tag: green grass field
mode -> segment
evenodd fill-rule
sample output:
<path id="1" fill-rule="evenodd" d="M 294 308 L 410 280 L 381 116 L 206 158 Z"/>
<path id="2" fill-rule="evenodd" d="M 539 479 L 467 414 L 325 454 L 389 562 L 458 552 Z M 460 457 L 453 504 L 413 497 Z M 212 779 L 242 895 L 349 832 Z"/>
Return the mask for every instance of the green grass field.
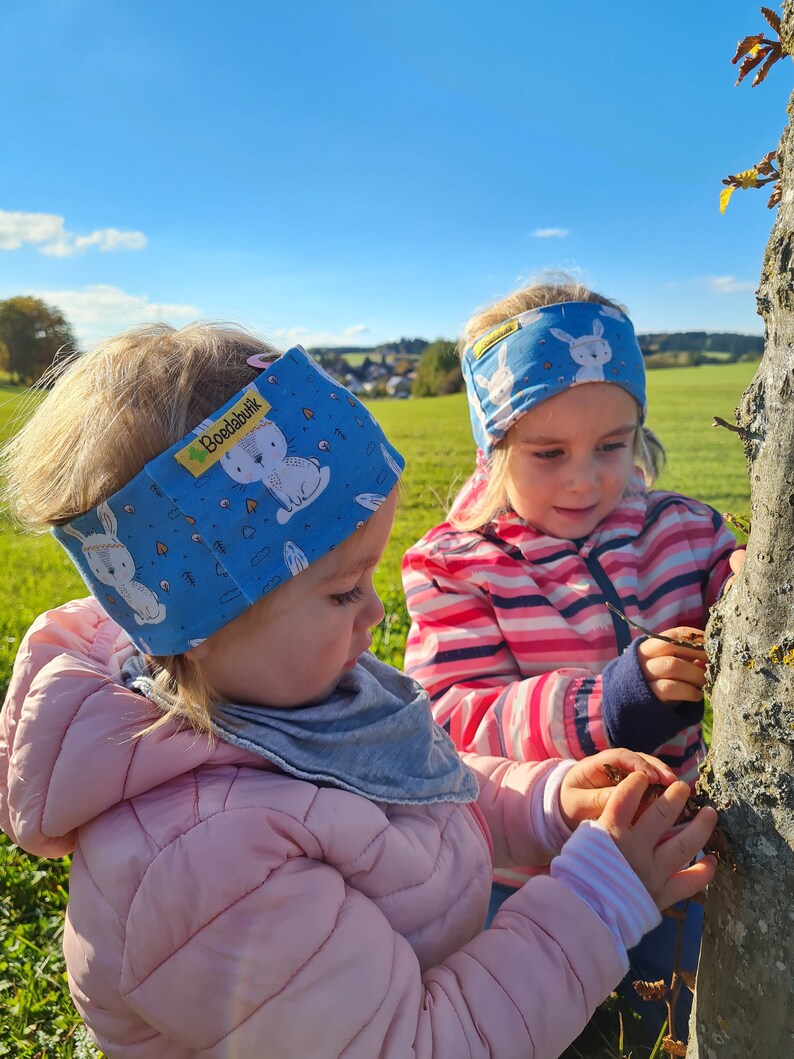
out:
<path id="1" fill-rule="evenodd" d="M 69 1000 L 59 942 L 67 882 L 67 863 L 47 863 L 28 857 L 0 837 L 0 1054 L 29 1059 L 94 1056 Z M 377 573 L 377 584 L 386 605 L 386 619 L 376 632 L 374 649 L 383 659 L 399 666 L 408 625 L 398 576 L 402 552 L 442 517 L 452 496 L 471 469 L 474 451 L 463 394 L 448 397 L 376 402 L 370 406 L 391 439 L 406 456 L 405 490 L 391 542 Z M 740 443 L 734 433 L 711 427 L 714 414 L 732 422 L 733 410 L 755 370 L 755 364 L 736 364 L 658 371 L 649 374 L 649 425 L 663 438 L 669 460 L 659 486 L 694 495 L 724 512 L 748 513 L 749 491 Z M 62 550 L 47 536 L 35 538 L 18 534 L 0 514 L 0 563 L 5 581 L 0 612 L 0 689 L 5 690 L 19 639 L 39 612 L 85 593 L 84 585 Z M 25 406 L 20 390 L 0 385 L 0 437 L 7 434 Z M 616 1055 L 614 1048 L 600 1041 L 570 1049 L 567 1055 L 592 1059 Z M 635 1059 L 647 1055 L 647 1050 L 635 1048 Z"/>

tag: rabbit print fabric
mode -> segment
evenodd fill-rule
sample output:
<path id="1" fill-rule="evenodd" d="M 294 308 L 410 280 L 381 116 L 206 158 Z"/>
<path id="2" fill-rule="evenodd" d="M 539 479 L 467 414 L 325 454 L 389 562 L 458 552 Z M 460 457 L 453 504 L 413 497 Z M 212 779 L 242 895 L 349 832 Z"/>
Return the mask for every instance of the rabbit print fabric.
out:
<path id="1" fill-rule="evenodd" d="M 340 544 L 371 516 L 397 484 L 404 463 L 365 406 L 326 373 L 298 346 L 267 365 L 260 376 L 177 444 L 150 462 L 135 478 L 101 505 L 52 532 L 70 555 L 97 601 L 124 628 L 139 649 L 150 654 L 172 654 L 188 650 L 236 617 L 249 606 Z"/>
<path id="2" fill-rule="evenodd" d="M 570 302 L 534 309 L 508 320 L 479 338 L 466 349 L 462 358 L 462 371 L 466 384 L 473 434 L 478 447 L 488 455 L 519 417 L 536 405 L 576 385 L 591 382 L 609 382 L 617 384 L 634 396 L 644 414 L 646 401 L 644 366 L 641 352 L 630 319 L 618 310 L 598 303 Z"/>

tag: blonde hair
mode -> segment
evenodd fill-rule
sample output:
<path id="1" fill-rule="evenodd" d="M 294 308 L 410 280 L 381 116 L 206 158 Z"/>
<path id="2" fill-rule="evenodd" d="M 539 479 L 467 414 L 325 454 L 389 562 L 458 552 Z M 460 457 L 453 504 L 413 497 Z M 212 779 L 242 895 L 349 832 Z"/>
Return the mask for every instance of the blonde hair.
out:
<path id="1" fill-rule="evenodd" d="M 190 324 L 178 330 L 160 322 L 130 330 L 105 342 L 90 352 L 60 360 L 38 385 L 48 391 L 26 423 L 4 447 L 1 456 L 5 478 L 4 497 L 12 516 L 26 528 L 40 530 L 65 523 L 102 503 L 140 472 L 146 463 L 170 447 L 261 373 L 245 362 L 252 354 L 274 360 L 278 351 L 244 331 L 229 325 Z M 200 733 L 211 731 L 211 713 L 219 699 L 191 653 L 148 658 L 155 677 L 155 699 L 166 712 L 147 732 L 174 717 L 181 717 Z"/>
<path id="2" fill-rule="evenodd" d="M 625 307 L 588 288 L 564 272 L 545 275 L 542 281 L 517 290 L 474 313 L 466 324 L 458 343 L 458 353 L 462 357 L 466 349 L 478 338 L 512 317 L 536 308 L 568 302 L 588 302 L 602 304 L 627 314 Z M 450 511 L 448 518 L 451 524 L 462 530 L 479 530 L 509 509 L 506 486 L 511 450 L 511 430 L 494 448 L 487 463 L 487 482 L 483 493 L 472 505 L 457 511 Z M 664 466 L 665 454 L 661 441 L 649 428 L 642 426 L 635 435 L 635 462 L 643 473 L 648 487 L 652 486 Z"/>

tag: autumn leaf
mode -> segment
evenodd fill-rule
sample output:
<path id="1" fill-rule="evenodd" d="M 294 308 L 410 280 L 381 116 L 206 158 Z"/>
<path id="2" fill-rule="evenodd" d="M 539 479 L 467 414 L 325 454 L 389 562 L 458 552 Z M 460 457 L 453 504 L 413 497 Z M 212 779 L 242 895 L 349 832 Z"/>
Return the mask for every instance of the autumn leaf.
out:
<path id="1" fill-rule="evenodd" d="M 732 65 L 740 62 L 736 86 L 752 71 L 761 66 L 752 82 L 752 87 L 759 85 L 765 80 L 772 66 L 786 54 L 780 36 L 781 19 L 771 8 L 762 7 L 761 12 L 777 38 L 772 40 L 763 32 L 747 36 L 738 42 L 735 54 L 731 60 Z"/>
<path id="2" fill-rule="evenodd" d="M 736 52 L 731 61 L 732 64 L 737 64 L 735 63 L 749 53 L 754 53 L 759 47 L 764 38 L 764 32 L 758 34 L 746 36 L 742 41 L 738 42 Z"/>
<path id="3" fill-rule="evenodd" d="M 632 984 L 635 991 L 643 1000 L 663 1000 L 667 994 L 667 986 L 665 981 L 663 979 L 656 981 L 635 980 Z"/>
<path id="4" fill-rule="evenodd" d="M 772 150 L 757 163 L 755 167 L 760 175 L 766 176 L 777 172 L 777 171 L 772 163 L 776 156 L 776 151 Z"/>
<path id="5" fill-rule="evenodd" d="M 670 1036 L 665 1036 L 662 1042 L 663 1049 L 670 1056 L 676 1056 L 685 1057 L 687 1052 L 686 1044 Z"/>
<path id="6" fill-rule="evenodd" d="M 730 199 L 736 189 L 736 185 L 723 188 L 720 194 L 720 205 L 719 209 L 721 214 L 724 214 Z"/>
<path id="7" fill-rule="evenodd" d="M 771 208 L 780 201 L 780 174 L 773 162 L 776 156 L 776 151 L 770 151 L 754 166 L 747 170 L 734 174 L 730 174 L 722 180 L 724 187 L 720 195 L 720 212 L 724 213 L 733 192 L 738 188 L 745 190 L 749 188 L 760 187 L 770 184 L 774 185 L 771 197 L 767 205 Z"/>
<path id="8" fill-rule="evenodd" d="M 768 52 L 768 48 L 763 48 L 759 45 L 754 47 L 745 57 L 740 66 L 737 79 L 735 85 L 740 84 L 743 79 L 757 66 L 762 63 L 767 56 Z"/>
<path id="9" fill-rule="evenodd" d="M 779 34 L 781 25 L 781 20 L 779 15 L 770 8 L 761 6 L 760 10 L 771 27 Z"/>
<path id="10" fill-rule="evenodd" d="M 772 66 L 777 61 L 782 57 L 782 46 L 776 43 L 769 51 L 765 61 L 753 80 L 751 87 L 755 87 L 764 81 Z"/>

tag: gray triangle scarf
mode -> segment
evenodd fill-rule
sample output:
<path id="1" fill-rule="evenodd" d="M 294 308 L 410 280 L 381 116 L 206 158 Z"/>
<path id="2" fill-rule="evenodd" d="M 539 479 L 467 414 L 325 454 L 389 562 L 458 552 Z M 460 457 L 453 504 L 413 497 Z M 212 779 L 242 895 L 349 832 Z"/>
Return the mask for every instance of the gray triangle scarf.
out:
<path id="1" fill-rule="evenodd" d="M 219 738 L 265 758 L 292 776 L 355 793 L 374 801 L 405 805 L 444 802 L 468 803 L 477 799 L 478 786 L 475 774 L 461 760 L 449 736 L 433 721 L 428 694 L 413 680 L 365 652 L 353 669 L 343 675 L 332 695 L 321 704 L 285 709 L 229 704 L 216 709 L 212 724 Z M 128 686 L 153 699 L 152 682 L 140 655 L 123 670 Z"/>

